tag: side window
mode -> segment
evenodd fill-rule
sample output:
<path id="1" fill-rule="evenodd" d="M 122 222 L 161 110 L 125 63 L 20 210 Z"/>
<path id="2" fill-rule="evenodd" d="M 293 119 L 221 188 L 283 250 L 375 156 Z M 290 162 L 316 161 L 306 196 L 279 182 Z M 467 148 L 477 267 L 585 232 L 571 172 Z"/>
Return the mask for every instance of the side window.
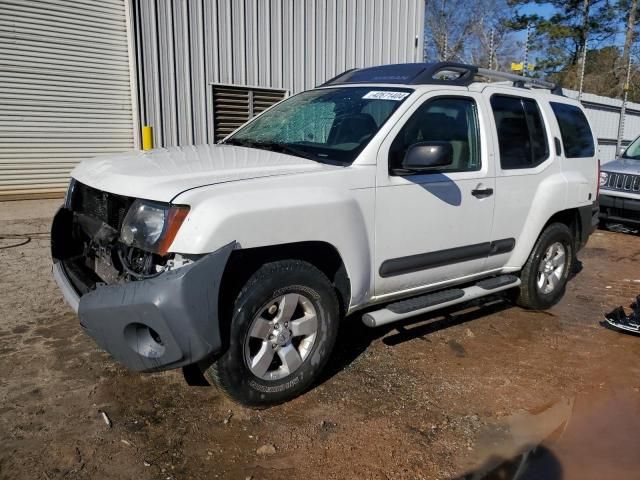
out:
<path id="1" fill-rule="evenodd" d="M 537 104 L 534 100 L 500 95 L 494 95 L 490 98 L 496 124 L 499 143 L 501 169 L 523 169 L 535 167 L 545 161 L 549 155 L 549 149 L 543 121 Z"/>
<path id="2" fill-rule="evenodd" d="M 578 107 L 562 103 L 550 102 L 551 106 L 559 125 L 562 139 L 564 153 L 566 158 L 570 158 L 593 157 L 595 150 L 592 133 L 587 120 L 584 114 Z"/>
<path id="3" fill-rule="evenodd" d="M 640 137 L 637 137 L 626 149 L 623 154 L 623 158 L 629 158 L 637 160 L 640 160 Z"/>
<path id="4" fill-rule="evenodd" d="M 435 141 L 447 142 L 451 145 L 453 153 L 453 161 L 451 165 L 437 170 L 439 172 L 450 172 L 473 171 L 480 169 L 480 144 L 477 111 L 476 105 L 473 99 L 461 97 L 442 97 L 427 101 L 416 110 L 403 127 L 393 142 L 390 149 L 389 164 L 391 169 L 399 168 L 408 149 L 411 145 L 422 142 Z"/>

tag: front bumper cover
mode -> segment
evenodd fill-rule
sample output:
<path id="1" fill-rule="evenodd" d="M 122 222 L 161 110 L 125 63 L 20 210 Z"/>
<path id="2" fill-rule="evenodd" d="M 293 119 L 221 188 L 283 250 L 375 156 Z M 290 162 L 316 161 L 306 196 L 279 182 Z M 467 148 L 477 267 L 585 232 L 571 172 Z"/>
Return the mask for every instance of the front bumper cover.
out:
<path id="1" fill-rule="evenodd" d="M 218 295 L 223 272 L 235 243 L 235 241 L 192 263 L 150 279 L 110 285 L 102 284 L 81 296 L 73 285 L 62 261 L 54 258 L 53 275 L 67 301 L 78 314 L 82 327 L 100 346 L 128 368 L 135 371 L 159 371 L 177 368 L 195 363 L 219 351 L 222 345 L 218 317 Z"/>
<path id="2" fill-rule="evenodd" d="M 601 193 L 599 200 L 600 202 L 600 218 L 605 221 L 611 221 L 636 225 L 640 225 L 640 197 L 636 199 L 613 195 L 610 195 Z"/>

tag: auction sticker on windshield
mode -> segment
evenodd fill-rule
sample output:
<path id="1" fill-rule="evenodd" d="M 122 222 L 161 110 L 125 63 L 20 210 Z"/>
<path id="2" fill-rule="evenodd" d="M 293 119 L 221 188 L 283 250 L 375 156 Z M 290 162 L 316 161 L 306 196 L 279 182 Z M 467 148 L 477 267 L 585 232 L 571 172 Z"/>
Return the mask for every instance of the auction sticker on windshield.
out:
<path id="1" fill-rule="evenodd" d="M 402 100 L 407 97 L 410 93 L 409 92 L 387 91 L 370 91 L 361 98 L 366 99 L 370 99 L 387 100 L 398 101 Z"/>

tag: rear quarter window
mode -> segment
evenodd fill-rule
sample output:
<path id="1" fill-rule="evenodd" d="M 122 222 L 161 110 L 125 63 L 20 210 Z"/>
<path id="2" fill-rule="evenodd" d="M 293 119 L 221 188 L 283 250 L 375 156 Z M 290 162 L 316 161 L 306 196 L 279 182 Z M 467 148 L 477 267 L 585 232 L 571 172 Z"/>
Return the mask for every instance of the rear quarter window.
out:
<path id="1" fill-rule="evenodd" d="M 550 102 L 553 111 L 558 122 L 562 138 L 563 147 L 566 158 L 575 158 L 590 157 L 594 156 L 595 150 L 591 129 L 585 116 L 581 109 L 575 106 L 561 103 Z"/>

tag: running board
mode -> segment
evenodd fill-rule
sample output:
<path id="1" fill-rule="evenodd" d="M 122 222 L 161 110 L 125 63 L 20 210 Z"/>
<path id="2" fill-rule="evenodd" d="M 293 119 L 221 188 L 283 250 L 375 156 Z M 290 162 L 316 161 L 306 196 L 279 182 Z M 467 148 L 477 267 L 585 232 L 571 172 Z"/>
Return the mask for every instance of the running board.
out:
<path id="1" fill-rule="evenodd" d="M 482 280 L 474 285 L 464 288 L 457 288 L 435 292 L 399 301 L 389 304 L 384 308 L 364 314 L 362 318 L 363 323 L 369 327 L 376 327 L 405 319 L 410 317 L 468 301 L 519 286 L 521 282 L 520 278 L 513 275 L 503 275 Z"/>

